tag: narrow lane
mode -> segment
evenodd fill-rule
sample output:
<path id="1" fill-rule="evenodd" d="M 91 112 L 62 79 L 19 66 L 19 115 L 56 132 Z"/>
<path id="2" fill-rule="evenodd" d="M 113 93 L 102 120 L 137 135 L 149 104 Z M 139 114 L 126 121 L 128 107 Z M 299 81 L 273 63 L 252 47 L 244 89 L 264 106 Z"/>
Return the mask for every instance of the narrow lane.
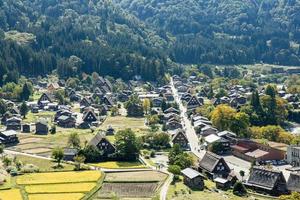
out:
<path id="1" fill-rule="evenodd" d="M 205 150 L 200 150 L 199 139 L 191 123 L 186 114 L 187 109 L 186 108 L 183 104 L 181 100 L 177 90 L 174 85 L 174 83 L 172 77 L 171 78 L 170 82 L 173 95 L 176 102 L 179 106 L 181 119 L 182 120 L 182 124 L 186 133 L 186 135 L 188 139 L 191 150 L 198 158 L 202 158 L 204 156 L 205 152 Z"/>

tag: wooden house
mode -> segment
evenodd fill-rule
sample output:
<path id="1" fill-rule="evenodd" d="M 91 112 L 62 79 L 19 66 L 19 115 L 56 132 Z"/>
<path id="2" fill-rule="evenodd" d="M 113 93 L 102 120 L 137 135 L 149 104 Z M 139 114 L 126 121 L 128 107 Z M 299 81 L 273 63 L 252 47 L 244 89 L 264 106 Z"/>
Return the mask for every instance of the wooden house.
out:
<path id="1" fill-rule="evenodd" d="M 65 128 L 74 128 L 76 124 L 76 118 L 72 116 L 67 115 L 64 115 L 60 116 L 57 120 L 58 127 L 59 126 Z"/>
<path id="2" fill-rule="evenodd" d="M 200 160 L 199 165 L 199 171 L 207 175 L 208 178 L 213 179 L 218 178 L 216 177 L 227 178 L 231 171 L 229 167 L 223 157 L 221 157 L 211 152 L 207 151 L 202 159 Z"/>
<path id="3" fill-rule="evenodd" d="M 64 152 L 63 160 L 70 161 L 74 161 L 74 157 L 78 154 L 78 150 L 74 148 L 66 148 L 65 147 Z"/>
<path id="4" fill-rule="evenodd" d="M 169 108 L 164 111 L 165 114 L 173 113 L 179 115 L 180 113 L 180 111 L 179 110 L 172 107 Z"/>
<path id="5" fill-rule="evenodd" d="M 16 117 L 12 117 L 6 120 L 6 129 L 9 130 L 21 130 L 21 122 L 22 120 L 20 118 Z"/>
<path id="6" fill-rule="evenodd" d="M 250 188 L 258 192 L 264 193 L 277 196 L 283 194 L 287 193 L 287 184 L 282 172 L 270 169 L 254 166 L 251 171 L 250 174 L 249 178 L 246 183 L 245 185 Z"/>
<path id="7" fill-rule="evenodd" d="M 22 132 L 25 133 L 30 133 L 31 132 L 31 128 L 30 124 L 23 124 L 22 127 Z"/>
<path id="8" fill-rule="evenodd" d="M 172 138 L 172 142 L 174 146 L 174 144 L 179 144 L 182 149 L 189 149 L 190 147 L 189 148 L 189 143 L 187 138 L 183 130 L 179 129 L 177 131 Z"/>
<path id="9" fill-rule="evenodd" d="M 201 127 L 201 131 L 200 134 L 204 137 L 205 137 L 212 134 L 217 134 L 218 132 L 218 130 L 217 129 L 210 126 L 206 126 L 202 128 Z"/>
<path id="10" fill-rule="evenodd" d="M 48 132 L 49 130 L 47 121 L 44 119 L 40 119 L 35 125 L 36 129 L 35 133 L 37 134 L 44 135 L 48 134 Z"/>
<path id="11" fill-rule="evenodd" d="M 16 131 L 12 130 L 7 130 L 5 131 L 0 131 L 0 144 L 8 145 L 12 145 L 17 143 L 19 142 Z"/>
<path id="12" fill-rule="evenodd" d="M 293 192 L 300 192 L 300 173 L 296 173 L 292 172 L 292 174 L 291 172 L 287 182 L 287 187 L 288 191 Z"/>
<path id="13" fill-rule="evenodd" d="M 115 130 L 111 127 L 113 126 L 108 126 L 107 130 L 106 131 L 106 135 L 114 135 Z"/>
<path id="14" fill-rule="evenodd" d="M 106 95 L 102 98 L 101 103 L 107 105 L 109 108 L 113 106 L 114 104 L 113 99 L 109 96 Z"/>
<path id="15" fill-rule="evenodd" d="M 92 109 L 88 109 L 84 114 L 83 117 L 83 121 L 88 123 L 92 123 L 93 122 L 98 121 L 98 119 L 95 113 Z"/>
<path id="16" fill-rule="evenodd" d="M 83 97 L 85 98 L 82 98 L 80 102 L 80 106 L 87 107 L 91 106 L 91 102 L 87 97 Z"/>
<path id="17" fill-rule="evenodd" d="M 47 88 L 48 92 L 52 93 L 60 88 L 59 84 L 56 82 L 48 84 Z"/>
<path id="18" fill-rule="evenodd" d="M 163 99 L 161 98 L 154 98 L 153 97 L 152 102 L 153 107 L 161 107 L 162 103 L 163 103 Z"/>
<path id="19" fill-rule="evenodd" d="M 195 170 L 190 168 L 187 168 L 183 170 L 182 169 L 181 173 L 183 177 L 183 180 L 184 184 L 193 189 L 202 190 L 204 189 L 204 181 L 205 177 L 202 174 Z"/>
<path id="20" fill-rule="evenodd" d="M 51 96 L 49 96 L 51 95 L 47 93 L 43 93 L 38 100 L 37 105 L 38 103 L 38 106 L 42 108 L 47 105 L 49 104 L 47 103 L 52 103 L 53 101 Z"/>
<path id="21" fill-rule="evenodd" d="M 96 147 L 101 151 L 103 151 L 103 155 L 106 156 L 113 154 L 116 150 L 113 144 L 111 144 L 109 140 L 106 138 L 104 133 L 100 132 L 96 134 L 88 144 Z"/>
<path id="22" fill-rule="evenodd" d="M 216 188 L 219 189 L 226 190 L 230 188 L 231 186 L 231 182 L 227 179 L 219 177 L 218 177 L 214 179 L 214 181 L 216 184 Z"/>
<path id="23" fill-rule="evenodd" d="M 168 120 L 166 124 L 166 128 L 169 130 L 181 129 L 183 128 L 181 123 L 179 122 L 181 121 L 179 121 L 174 118 L 173 118 L 169 120 Z"/>

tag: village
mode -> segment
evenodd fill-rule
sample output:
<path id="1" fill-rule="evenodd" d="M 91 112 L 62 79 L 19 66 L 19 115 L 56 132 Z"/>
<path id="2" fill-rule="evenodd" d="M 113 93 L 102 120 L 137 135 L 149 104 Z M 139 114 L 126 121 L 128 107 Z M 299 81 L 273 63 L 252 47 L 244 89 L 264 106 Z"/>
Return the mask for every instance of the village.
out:
<path id="1" fill-rule="evenodd" d="M 80 80 L 71 77 L 67 81 L 54 76 L 46 78 L 29 78 L 22 86 L 22 95 L 27 96 L 20 101 L 9 97 L 9 92 L 1 92 L 1 122 L 0 139 L 2 159 L 0 166 L 0 199 L 6 200 L 5 195 L 16 195 L 15 200 L 28 199 L 33 200 L 46 198 L 50 195 L 64 196 L 68 199 L 111 199 L 115 198 L 150 199 L 257 199 L 263 200 L 293 195 L 300 191 L 300 147 L 297 142 L 300 103 L 299 92 L 292 83 L 275 79 L 278 74 L 285 77 L 296 76 L 297 72 L 280 70 L 279 67 L 267 68 L 271 75 L 263 75 L 254 68 L 247 70 L 240 68 L 238 72 L 233 72 L 226 68 L 216 67 L 214 73 L 216 77 L 212 79 L 204 68 L 200 76 L 192 68 L 181 74 L 166 75 L 166 82 L 162 84 L 146 82 L 138 76 L 127 82 L 109 77 L 103 77 L 95 73 L 86 76 Z M 50 184 L 49 189 L 56 184 L 66 184 L 65 188 L 73 183 L 90 185 L 84 190 L 79 188 L 68 191 L 50 191 L 45 194 L 36 184 Z M 260 122 L 258 109 L 274 111 L 268 107 L 273 97 L 278 103 L 274 114 L 278 119 L 268 115 Z M 70 172 L 70 181 L 55 182 L 56 174 L 62 177 Z M 274 120 L 271 124 L 290 123 L 283 129 L 278 126 L 270 127 L 262 122 Z M 40 183 L 38 175 L 44 173 L 52 177 Z M 94 173 L 89 181 L 84 179 L 84 173 Z M 233 73 L 237 73 L 247 82 L 238 81 Z M 75 180 L 78 173 L 82 173 L 81 181 Z M 281 115 L 289 112 L 290 119 Z M 264 99 L 259 106 L 255 105 L 260 99 Z M 260 87 L 254 87 L 251 82 L 256 82 Z M 254 126 L 249 127 L 253 117 Z M 255 115 L 251 112 L 257 108 Z"/>

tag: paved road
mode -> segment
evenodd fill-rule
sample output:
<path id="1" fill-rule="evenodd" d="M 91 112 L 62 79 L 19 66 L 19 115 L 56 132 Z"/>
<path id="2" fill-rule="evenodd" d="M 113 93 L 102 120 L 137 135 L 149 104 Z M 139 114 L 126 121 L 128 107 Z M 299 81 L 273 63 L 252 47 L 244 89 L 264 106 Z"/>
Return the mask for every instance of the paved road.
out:
<path id="1" fill-rule="evenodd" d="M 187 139 L 188 139 L 191 150 L 197 157 L 201 158 L 204 156 L 205 152 L 204 150 L 200 151 L 199 139 L 191 123 L 186 114 L 187 109 L 186 108 L 183 104 L 181 100 L 177 90 L 174 85 L 172 77 L 170 82 L 173 95 L 176 102 L 179 106 L 182 123 L 186 133 Z"/>
<path id="2" fill-rule="evenodd" d="M 172 91 L 176 102 L 178 103 L 179 107 L 181 113 L 182 123 L 186 131 L 186 134 L 190 144 L 191 150 L 200 160 L 203 157 L 206 152 L 206 150 L 200 150 L 199 139 L 195 132 L 190 120 L 187 117 L 185 113 L 186 113 L 186 108 L 183 104 L 180 99 L 180 97 L 174 85 L 173 81 L 172 77 L 170 82 Z M 228 164 L 230 168 L 234 170 L 239 178 L 239 173 L 241 170 L 245 171 L 245 179 L 249 174 L 249 170 L 251 166 L 251 163 L 238 158 L 233 156 L 225 156 L 224 158 Z"/>
<path id="3" fill-rule="evenodd" d="M 27 153 L 20 152 L 16 151 L 8 150 L 4 150 L 4 153 L 8 154 L 17 155 L 21 155 L 30 157 L 42 159 L 47 160 L 53 160 L 52 158 L 41 156 L 31 154 Z"/>
<path id="4" fill-rule="evenodd" d="M 173 179 L 173 174 L 172 174 L 168 172 L 165 172 L 169 174 L 168 178 L 167 179 L 163 185 L 160 192 L 160 200 L 166 200 L 167 198 L 167 193 L 170 185 Z"/>

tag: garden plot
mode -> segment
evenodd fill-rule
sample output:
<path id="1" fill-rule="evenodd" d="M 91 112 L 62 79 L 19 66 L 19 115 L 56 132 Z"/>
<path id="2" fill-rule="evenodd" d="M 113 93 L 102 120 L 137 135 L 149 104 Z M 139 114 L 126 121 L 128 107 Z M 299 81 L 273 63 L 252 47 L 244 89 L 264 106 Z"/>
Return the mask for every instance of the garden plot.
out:
<path id="1" fill-rule="evenodd" d="M 31 154 L 38 154 L 49 153 L 47 152 L 51 153 L 51 150 L 52 149 L 43 147 L 40 147 L 36 148 L 26 149 L 21 152 L 23 152 Z"/>
<path id="2" fill-rule="evenodd" d="M 153 171 L 149 170 L 149 171 L 124 172 L 107 173 L 103 184 L 100 190 L 96 194 L 94 198 L 97 199 L 102 199 L 115 197 L 124 199 L 129 198 L 134 198 L 138 199 L 147 198 L 152 199 L 158 192 L 160 187 L 167 177 L 167 175 L 163 173 L 157 171 Z"/>
<path id="3" fill-rule="evenodd" d="M 156 171 L 135 171 L 137 172 L 133 172 L 119 173 L 121 172 L 113 173 L 107 173 L 105 179 L 106 182 L 128 182 L 126 181 L 133 182 L 160 182 L 166 179 L 167 177 L 167 175 L 163 173 Z"/>
<path id="4" fill-rule="evenodd" d="M 128 183 L 105 183 L 103 184 L 101 189 L 98 193 L 98 197 L 102 197 L 109 196 L 113 194 L 117 195 L 119 197 L 132 197 L 137 198 L 142 197 L 140 198 L 147 197 L 145 198 L 154 196 L 159 186 L 158 183 L 130 183 L 126 182 Z"/>

